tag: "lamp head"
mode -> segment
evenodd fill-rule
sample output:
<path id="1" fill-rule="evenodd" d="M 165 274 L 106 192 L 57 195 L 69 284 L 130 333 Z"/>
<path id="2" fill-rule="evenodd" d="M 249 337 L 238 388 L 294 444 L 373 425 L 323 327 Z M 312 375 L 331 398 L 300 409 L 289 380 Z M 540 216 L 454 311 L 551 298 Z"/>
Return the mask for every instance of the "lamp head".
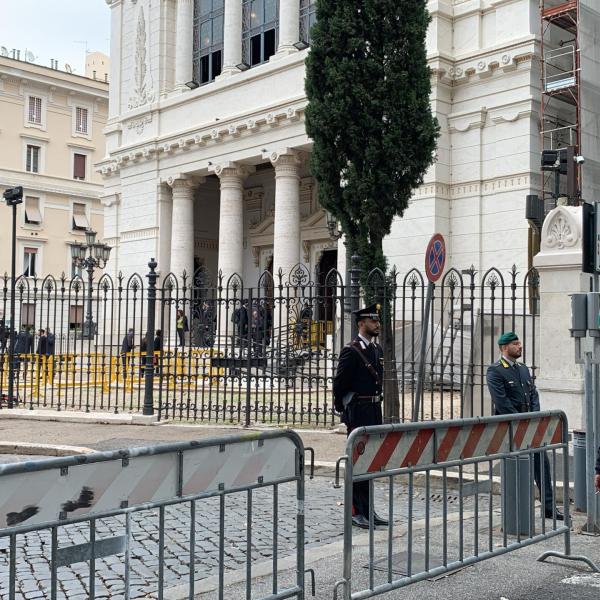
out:
<path id="1" fill-rule="evenodd" d="M 112 248 L 107 244 L 103 244 L 102 253 L 102 258 L 105 264 L 108 262 Z"/>
<path id="2" fill-rule="evenodd" d="M 92 246 L 95 244 L 96 236 L 96 232 L 90 228 L 89 228 L 85 231 L 86 243 L 88 246 Z"/>
<path id="3" fill-rule="evenodd" d="M 12 188 L 6 189 L 3 193 L 3 197 L 6 202 L 7 206 L 15 206 L 23 202 L 23 186 L 17 186 Z"/>
<path id="4" fill-rule="evenodd" d="M 85 256 L 85 246 L 81 244 L 76 242 L 71 245 L 72 260 L 77 261 L 81 260 L 86 257 Z"/>

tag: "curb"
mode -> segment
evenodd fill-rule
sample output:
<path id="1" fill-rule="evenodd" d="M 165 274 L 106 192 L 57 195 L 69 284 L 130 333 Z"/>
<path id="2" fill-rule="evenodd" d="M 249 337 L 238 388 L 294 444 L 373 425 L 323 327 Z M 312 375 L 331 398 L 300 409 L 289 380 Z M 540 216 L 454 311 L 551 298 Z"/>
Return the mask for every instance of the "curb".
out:
<path id="1" fill-rule="evenodd" d="M 137 414 L 119 413 L 119 414 L 95 412 L 63 411 L 36 409 L 32 410 L 28 409 L 16 409 L 0 409 L 0 419 L 15 419 L 45 421 L 56 421 L 76 423 L 102 424 L 141 425 L 158 425 L 158 416 L 155 415 L 149 416 Z"/>
<path id="2" fill-rule="evenodd" d="M 85 447 L 61 445 L 41 444 L 37 443 L 17 442 L 6 442 L 0 441 L 0 454 L 33 455 L 54 457 L 58 457 L 87 454 L 95 453 L 96 451 L 90 448 Z"/>

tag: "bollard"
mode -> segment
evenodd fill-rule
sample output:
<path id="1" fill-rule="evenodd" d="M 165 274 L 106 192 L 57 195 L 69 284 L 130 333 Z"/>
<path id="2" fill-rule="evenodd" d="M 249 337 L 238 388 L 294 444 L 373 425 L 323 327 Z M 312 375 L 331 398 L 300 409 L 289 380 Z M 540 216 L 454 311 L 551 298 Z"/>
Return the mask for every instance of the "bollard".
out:
<path id="1" fill-rule="evenodd" d="M 534 500 L 534 494 L 532 488 L 533 473 L 531 472 L 529 458 L 525 456 L 505 458 L 502 479 L 503 526 L 504 530 L 508 535 L 530 535 L 531 504 Z"/>
<path id="2" fill-rule="evenodd" d="M 574 472 L 573 478 L 574 484 L 574 496 L 575 510 L 583 512 L 587 512 L 587 482 L 586 459 L 586 431 L 573 431 L 573 450 Z"/>

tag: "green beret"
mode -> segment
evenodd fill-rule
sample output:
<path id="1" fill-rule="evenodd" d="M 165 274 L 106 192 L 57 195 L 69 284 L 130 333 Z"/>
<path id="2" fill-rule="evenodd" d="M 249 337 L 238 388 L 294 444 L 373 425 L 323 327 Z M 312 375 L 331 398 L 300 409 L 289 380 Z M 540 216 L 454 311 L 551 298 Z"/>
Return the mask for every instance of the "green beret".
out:
<path id="1" fill-rule="evenodd" d="M 512 331 L 510 332 L 506 332 L 500 335 L 497 341 L 498 345 L 501 346 L 508 344 L 519 339 L 517 335 L 513 332 Z"/>

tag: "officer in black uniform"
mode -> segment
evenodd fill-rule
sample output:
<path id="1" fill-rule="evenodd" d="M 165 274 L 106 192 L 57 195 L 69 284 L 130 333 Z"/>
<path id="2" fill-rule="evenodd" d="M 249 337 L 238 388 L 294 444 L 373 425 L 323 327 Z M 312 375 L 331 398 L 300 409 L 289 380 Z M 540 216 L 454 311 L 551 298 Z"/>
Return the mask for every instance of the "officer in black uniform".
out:
<path id="1" fill-rule="evenodd" d="M 501 355 L 498 361 L 488 367 L 487 374 L 487 383 L 497 415 L 540 411 L 539 395 L 526 365 L 516 362 L 522 356 L 522 345 L 517 335 L 513 332 L 505 332 L 497 339 Z M 534 477 L 544 505 L 546 518 L 552 518 L 553 513 L 557 520 L 564 520 L 564 516 L 554 505 L 551 475 L 549 461 L 547 455 L 543 452 L 544 466 L 544 494 L 541 488 L 541 468 L 540 453 L 534 453 Z"/>
<path id="2" fill-rule="evenodd" d="M 380 334 L 380 306 L 374 303 L 372 306 L 353 312 L 358 328 L 358 336 L 343 348 L 340 354 L 336 375 L 333 382 L 335 409 L 342 414 L 342 420 L 347 426 L 348 434 L 357 427 L 382 424 L 382 411 L 381 407 L 383 379 L 383 349 L 373 340 Z M 369 481 L 353 483 L 353 526 L 369 529 Z M 387 521 L 374 513 L 373 517 L 375 525 L 388 525 Z"/>

